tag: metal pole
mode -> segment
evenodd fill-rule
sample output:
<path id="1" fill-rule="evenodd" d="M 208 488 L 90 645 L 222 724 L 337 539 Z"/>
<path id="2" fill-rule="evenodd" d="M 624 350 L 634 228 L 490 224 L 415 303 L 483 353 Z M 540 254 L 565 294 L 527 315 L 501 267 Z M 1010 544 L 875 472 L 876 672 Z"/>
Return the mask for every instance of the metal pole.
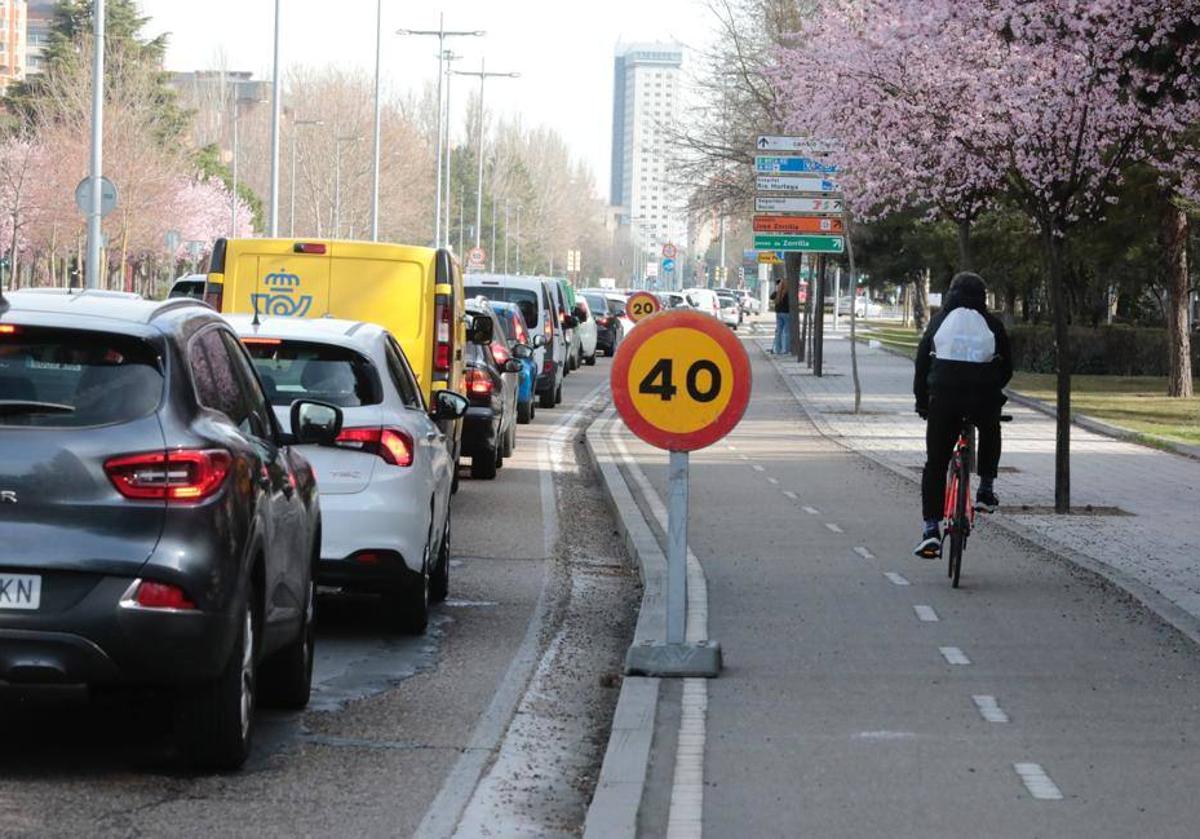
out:
<path id="1" fill-rule="evenodd" d="M 91 203 L 88 220 L 86 274 L 85 282 L 87 288 L 99 288 L 101 271 L 101 227 L 102 193 L 101 182 L 103 155 L 102 149 L 103 137 L 104 65 L 105 27 L 105 0 L 95 0 L 93 9 L 94 17 L 92 126 L 90 171 L 91 189 Z"/>
<path id="2" fill-rule="evenodd" d="M 496 197 L 495 192 L 493 192 L 491 228 L 491 250 L 490 269 L 493 274 L 495 272 L 496 258 L 496 241 L 497 237 L 496 222 L 497 218 L 496 213 Z"/>
<path id="3" fill-rule="evenodd" d="M 340 138 L 335 138 L 335 184 L 334 205 L 333 234 L 332 238 L 337 239 L 340 234 L 340 155 L 341 142 Z"/>
<path id="4" fill-rule="evenodd" d="M 479 118 L 478 161 L 477 210 L 476 218 L 475 247 L 479 247 L 481 243 L 482 223 L 482 198 L 484 163 L 483 158 L 484 128 L 484 87 L 486 79 L 485 58 L 481 60 L 478 120 Z"/>
<path id="5" fill-rule="evenodd" d="M 667 624 L 667 645 L 682 645 L 686 639 L 688 495 L 689 491 L 689 454 L 685 451 L 671 451 L 669 456 L 667 581 L 666 602 Z"/>
<path id="6" fill-rule="evenodd" d="M 437 167 L 436 180 L 435 213 L 435 231 L 434 244 L 438 247 L 442 238 L 442 222 L 443 148 L 442 143 L 444 114 L 442 89 L 445 64 L 444 36 L 444 14 L 439 14 L 438 47 L 438 75 L 437 94 L 438 98 L 437 115 L 437 150 L 436 163 Z"/>
<path id="7" fill-rule="evenodd" d="M 444 168 L 444 182 L 445 246 L 450 247 L 451 207 L 451 157 L 452 151 L 451 134 L 452 122 L 451 99 L 451 86 L 452 76 L 448 67 L 445 75 L 446 95 L 444 129 L 445 161 Z"/>
<path id="8" fill-rule="evenodd" d="M 281 56 L 281 18 L 282 0 L 276 0 L 275 5 L 273 76 L 272 100 L 270 202 L 268 231 L 271 238 L 277 238 L 278 232 L 280 124 L 282 101 Z"/>
<path id="9" fill-rule="evenodd" d="M 236 80 L 233 85 L 232 142 L 232 180 L 230 236 L 235 238 L 237 234 L 237 205 L 239 150 L 239 134 L 238 127 L 239 107 Z"/>
<path id="10" fill-rule="evenodd" d="M 839 303 L 841 270 L 839 265 L 835 269 L 835 274 L 833 304 L 833 315 L 832 328 L 835 332 L 839 331 Z M 856 301 L 854 300 L 852 295 L 851 305 L 854 306 Z"/>
<path id="11" fill-rule="evenodd" d="M 372 182 L 371 237 L 371 241 L 378 241 L 379 225 L 379 180 L 381 131 L 380 126 L 380 81 L 382 30 L 382 0 L 377 0 L 377 30 L 374 98 L 373 153 Z"/>
<path id="12" fill-rule="evenodd" d="M 464 244 L 465 226 L 465 185 L 460 187 L 460 210 L 459 251 L 460 259 L 465 246 Z"/>
<path id="13" fill-rule="evenodd" d="M 510 227 L 509 222 L 510 200 L 506 197 L 504 212 L 505 226 L 504 249 L 504 273 L 507 275 L 509 271 L 509 239 Z"/>
<path id="14" fill-rule="evenodd" d="M 298 125 L 298 121 L 293 124 L 290 146 L 291 146 L 290 186 L 289 237 L 294 238 L 295 234 L 296 183 L 297 143 Z"/>
<path id="15" fill-rule="evenodd" d="M 521 227 L 520 223 L 521 217 L 521 205 L 518 204 L 516 213 L 515 244 L 515 267 L 517 275 L 521 275 Z"/>
<path id="16" fill-rule="evenodd" d="M 724 289 L 727 285 L 726 278 L 726 244 L 725 221 L 723 214 L 719 220 L 719 250 L 720 268 L 719 287 Z"/>

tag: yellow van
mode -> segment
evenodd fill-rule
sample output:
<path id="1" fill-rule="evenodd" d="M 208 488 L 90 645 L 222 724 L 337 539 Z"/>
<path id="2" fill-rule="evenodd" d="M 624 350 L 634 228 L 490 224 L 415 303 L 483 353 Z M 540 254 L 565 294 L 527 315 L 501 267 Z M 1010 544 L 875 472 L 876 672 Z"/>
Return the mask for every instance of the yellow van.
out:
<path id="1" fill-rule="evenodd" d="M 443 249 L 374 242 L 309 239 L 221 239 L 215 242 L 206 281 L 205 299 L 221 312 L 309 318 L 329 317 L 372 322 L 384 327 L 399 341 L 418 380 L 429 406 L 436 390 L 449 389 L 464 395 L 463 362 L 466 328 L 462 272 L 451 254 Z M 461 434 L 461 421 L 455 423 L 451 453 L 457 458 Z"/>

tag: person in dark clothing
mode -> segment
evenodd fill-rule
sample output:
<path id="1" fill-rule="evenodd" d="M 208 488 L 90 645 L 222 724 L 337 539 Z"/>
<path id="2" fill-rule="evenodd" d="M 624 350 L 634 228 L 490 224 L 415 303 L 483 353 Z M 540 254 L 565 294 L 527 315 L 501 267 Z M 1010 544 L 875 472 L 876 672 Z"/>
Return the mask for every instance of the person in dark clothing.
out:
<path id="1" fill-rule="evenodd" d="M 968 419 L 978 430 L 977 470 L 979 478 L 975 509 L 991 513 L 1000 506 L 994 488 L 1001 452 L 1000 411 L 1007 398 L 1003 392 L 1013 373 L 1009 336 L 1001 321 L 987 310 L 985 282 L 977 274 L 965 272 L 954 276 L 940 313 L 932 319 L 918 347 L 914 379 L 914 391 L 917 413 L 926 420 L 926 459 L 922 479 L 922 512 L 924 526 L 922 538 L 914 553 L 927 559 L 941 556 L 940 522 L 942 518 L 948 465 L 964 418 Z"/>
<path id="2" fill-rule="evenodd" d="M 775 292 L 772 296 L 775 304 L 776 320 L 776 329 L 772 354 L 790 354 L 790 304 L 787 281 L 782 277 L 776 284 Z"/>

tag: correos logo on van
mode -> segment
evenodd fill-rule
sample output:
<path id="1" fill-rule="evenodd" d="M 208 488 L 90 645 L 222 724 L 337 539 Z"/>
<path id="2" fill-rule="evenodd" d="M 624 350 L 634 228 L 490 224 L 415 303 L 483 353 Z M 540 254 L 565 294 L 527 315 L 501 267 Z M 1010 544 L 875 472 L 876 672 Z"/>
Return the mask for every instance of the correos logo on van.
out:
<path id="1" fill-rule="evenodd" d="M 296 294 L 301 283 L 301 277 L 297 274 L 286 272 L 273 272 L 266 275 L 264 282 L 272 291 L 252 294 L 252 302 L 254 309 L 264 315 L 288 317 L 306 317 L 314 300 L 310 294 Z"/>

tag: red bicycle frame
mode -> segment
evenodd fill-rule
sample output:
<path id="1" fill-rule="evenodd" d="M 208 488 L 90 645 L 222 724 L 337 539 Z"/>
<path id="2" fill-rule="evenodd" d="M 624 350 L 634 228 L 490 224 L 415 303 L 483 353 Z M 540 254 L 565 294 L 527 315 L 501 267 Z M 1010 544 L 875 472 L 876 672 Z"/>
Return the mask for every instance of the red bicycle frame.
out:
<path id="1" fill-rule="evenodd" d="M 974 505 L 970 503 L 970 489 L 968 477 L 968 485 L 965 489 L 960 486 L 960 464 L 970 451 L 971 443 L 965 433 L 960 433 L 952 455 L 944 502 L 944 519 L 947 523 L 947 529 L 956 527 L 956 509 L 960 492 L 966 491 L 968 502 L 966 506 L 967 512 L 967 532 L 973 526 L 974 514 Z"/>

